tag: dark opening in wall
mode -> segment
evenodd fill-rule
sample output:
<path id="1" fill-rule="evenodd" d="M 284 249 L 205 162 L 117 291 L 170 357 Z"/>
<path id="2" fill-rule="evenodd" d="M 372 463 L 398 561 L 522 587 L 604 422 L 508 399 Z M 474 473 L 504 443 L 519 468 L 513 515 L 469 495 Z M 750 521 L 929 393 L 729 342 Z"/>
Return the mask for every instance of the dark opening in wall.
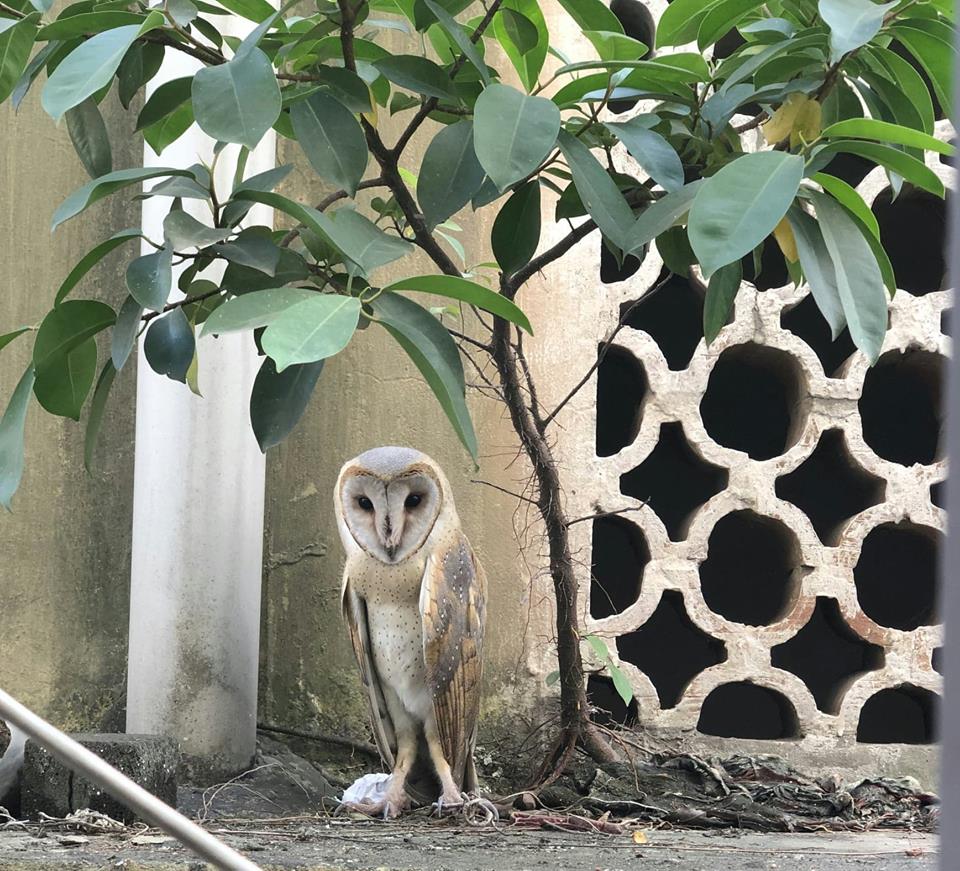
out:
<path id="1" fill-rule="evenodd" d="M 944 289 L 946 276 L 945 245 L 947 203 L 932 193 L 906 185 L 894 201 L 890 188 L 880 192 L 875 199 L 872 208 L 880 226 L 881 241 L 889 256 L 897 281 L 897 287 L 919 296 Z"/>
<path id="2" fill-rule="evenodd" d="M 623 27 L 625 35 L 638 40 L 648 47 L 646 51 L 636 59 L 645 59 L 651 55 L 655 41 L 655 34 L 656 26 L 652 15 L 645 5 L 639 0 L 612 0 L 609 7 Z M 632 98 L 618 100 L 612 100 L 609 105 L 611 111 L 617 114 L 627 112 L 633 109 L 640 100 Z"/>
<path id="3" fill-rule="evenodd" d="M 875 166 L 871 161 L 861 156 L 842 151 L 836 155 L 825 168 L 824 172 L 841 179 L 853 187 L 857 187 Z"/>
<path id="4" fill-rule="evenodd" d="M 634 524 L 620 517 L 610 516 L 593 520 L 590 609 L 591 616 L 600 619 L 620 612 L 635 602 L 640 593 L 644 568 L 650 560 L 649 549 L 641 530 Z"/>
<path id="5" fill-rule="evenodd" d="M 810 690 L 820 710 L 833 715 L 839 712 L 844 693 L 853 679 L 864 673 L 882 668 L 885 661 L 883 648 L 862 640 L 845 622 L 835 599 L 818 596 L 815 608 L 809 620 L 794 637 L 771 649 L 771 662 L 774 667 L 786 670 L 800 677 Z"/>
<path id="6" fill-rule="evenodd" d="M 799 303 L 781 314 L 781 326 L 800 338 L 811 347 L 819 359 L 827 376 L 832 378 L 843 377 L 842 366 L 854 354 L 855 346 L 846 327 L 834 342 L 832 338 L 830 327 L 817 306 L 812 294 L 807 294 Z"/>
<path id="7" fill-rule="evenodd" d="M 911 348 L 905 352 L 892 351 L 882 356 L 874 366 L 867 371 L 859 404 L 864 440 L 878 456 L 905 466 L 933 463 L 939 456 L 942 415 L 941 400 L 944 359 L 938 354 Z"/>
<path id="8" fill-rule="evenodd" d="M 951 330 L 952 308 L 946 308 L 941 311 L 940 324 L 940 331 L 942 335 L 949 337 L 952 335 Z"/>
<path id="9" fill-rule="evenodd" d="M 636 698 L 632 700 L 629 706 L 625 705 L 609 677 L 594 674 L 588 677 L 586 690 L 589 703 L 594 710 L 594 721 L 601 725 L 610 726 L 617 724 L 630 726 L 637 725 L 639 708 Z"/>
<path id="10" fill-rule="evenodd" d="M 657 691 L 661 708 L 666 709 L 676 706 L 689 682 L 706 668 L 724 662 L 727 657 L 725 644 L 709 635 L 692 623 L 686 611 L 682 595 L 677 591 L 665 591 L 657 608 L 645 624 L 634 631 L 617 639 L 617 647 L 621 659 L 633 663 L 651 680 Z"/>
<path id="11" fill-rule="evenodd" d="M 912 630 L 924 625 L 932 625 L 938 622 L 937 609 L 937 565 L 943 536 L 938 530 L 906 521 L 887 523 L 873 529 L 864 539 L 859 559 L 853 570 L 859 603 L 865 613 L 879 625 L 901 630 Z"/>
<path id="12" fill-rule="evenodd" d="M 728 479 L 727 470 L 707 462 L 692 449 L 685 436 L 681 422 L 662 423 L 658 445 L 639 466 L 621 476 L 620 487 L 623 494 L 648 503 L 662 521 L 671 540 L 678 541 L 685 537 L 688 523 L 695 511 L 707 501 L 726 487 Z"/>
<path id="13" fill-rule="evenodd" d="M 943 667 L 943 647 L 939 647 L 932 650 L 931 661 L 931 665 L 933 669 L 942 675 L 944 674 Z"/>
<path id="14" fill-rule="evenodd" d="M 698 567 L 704 601 L 710 609 L 732 621 L 753 626 L 768 625 L 785 615 L 795 599 L 798 579 L 799 545 L 793 532 L 779 521 L 745 510 L 731 512 L 717 522 L 709 537 L 707 559 Z"/>
<path id="15" fill-rule="evenodd" d="M 616 258 L 605 242 L 601 238 L 600 247 L 600 278 L 602 283 L 611 284 L 625 281 L 634 275 L 640 268 L 643 262 L 643 258 L 628 254 L 624 259 L 622 264 L 618 263 Z"/>
<path id="16" fill-rule="evenodd" d="M 779 692 L 747 682 L 736 682 L 722 685 L 713 690 L 703 702 L 697 728 L 702 734 L 731 738 L 775 740 L 799 738 L 799 724 L 795 710 L 789 700 Z"/>
<path id="17" fill-rule="evenodd" d="M 763 242 L 760 264 L 760 271 L 757 275 L 752 252 L 742 258 L 741 262 L 743 275 L 743 280 L 752 283 L 760 291 L 783 287 L 790 282 L 785 260 L 776 242 L 772 241 Z"/>
<path id="18" fill-rule="evenodd" d="M 939 160 L 944 164 L 952 167 L 956 166 L 956 159 L 955 154 L 947 154 L 941 153 L 939 156 Z M 955 137 L 948 140 L 950 145 L 955 149 L 956 149 L 958 142 Z"/>
<path id="19" fill-rule="evenodd" d="M 931 502 L 937 507 L 946 510 L 946 481 L 942 481 L 931 484 L 930 493 Z"/>
<path id="20" fill-rule="evenodd" d="M 930 744 L 936 741 L 936 711 L 939 699 L 933 692 L 907 684 L 898 687 L 881 690 L 866 701 L 861 710 L 857 732 L 857 741 L 861 743 L 886 744 L 891 743 Z"/>
<path id="21" fill-rule="evenodd" d="M 886 488 L 885 480 L 866 472 L 850 453 L 842 430 L 834 429 L 824 432 L 812 454 L 794 471 L 777 479 L 775 487 L 777 496 L 799 507 L 810 519 L 823 544 L 834 544 L 844 522 L 864 510 L 883 501 Z"/>
<path id="22" fill-rule="evenodd" d="M 681 370 L 687 367 L 703 334 L 703 307 L 704 289 L 695 279 L 673 276 L 669 281 L 661 286 L 636 306 L 625 320 L 627 326 L 647 333 L 653 338 L 663 354 L 671 370 Z M 620 308 L 622 317 L 633 303 L 627 303 Z"/>
<path id="23" fill-rule="evenodd" d="M 643 403 L 648 387 L 648 382 L 642 365 L 634 355 L 619 346 L 611 345 L 598 368 L 597 379 L 596 438 L 598 457 L 612 456 L 634 441 L 640 427 Z"/>
<path id="24" fill-rule="evenodd" d="M 795 419 L 802 396 L 802 376 L 797 361 L 786 352 L 752 343 L 727 348 L 718 358 L 710 375 L 707 388 L 700 405 L 700 412 L 706 431 L 720 445 L 745 452 L 753 459 L 764 460 L 781 455 L 789 448 L 800 423 Z"/>
<path id="25" fill-rule="evenodd" d="M 736 28 L 733 28 L 714 43 L 713 56 L 714 60 L 721 60 L 727 58 L 747 42 Z"/>

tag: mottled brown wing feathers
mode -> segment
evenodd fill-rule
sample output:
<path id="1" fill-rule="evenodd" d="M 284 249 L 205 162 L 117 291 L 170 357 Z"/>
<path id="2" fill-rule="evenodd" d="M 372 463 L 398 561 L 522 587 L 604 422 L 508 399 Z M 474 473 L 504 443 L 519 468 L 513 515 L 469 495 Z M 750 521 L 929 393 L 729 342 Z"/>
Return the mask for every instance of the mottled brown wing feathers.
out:
<path id="1" fill-rule="evenodd" d="M 479 711 L 486 585 L 482 569 L 476 560 L 465 537 L 459 531 L 446 546 L 440 546 L 427 562 L 421 593 L 421 611 L 423 623 L 423 643 L 428 685 L 431 691 L 441 744 L 456 781 L 462 786 L 466 762 L 472 752 Z"/>
<path id="2" fill-rule="evenodd" d="M 352 592 L 349 582 L 349 578 L 345 575 L 343 583 L 341 604 L 343 616 L 347 626 L 356 658 L 360 668 L 362 680 L 367 691 L 372 725 L 377 746 L 384 763 L 392 770 L 396 749 L 396 740 L 393 725 L 385 704 L 378 676 L 371 652 L 365 601 Z"/>

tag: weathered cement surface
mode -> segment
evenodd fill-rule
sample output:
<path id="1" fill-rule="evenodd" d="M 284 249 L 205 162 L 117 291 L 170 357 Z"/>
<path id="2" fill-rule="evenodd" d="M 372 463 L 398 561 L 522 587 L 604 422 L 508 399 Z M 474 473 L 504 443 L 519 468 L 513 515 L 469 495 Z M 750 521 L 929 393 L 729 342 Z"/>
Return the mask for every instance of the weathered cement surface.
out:
<path id="1" fill-rule="evenodd" d="M 121 729 L 126 645 L 129 574 L 135 366 L 131 360 L 114 385 L 92 476 L 83 469 L 83 427 L 72 421 L 52 417 L 33 404 L 26 419 L 26 473 L 10 514 L 0 519 L 0 685 L 58 725 L 74 731 L 93 728 Z M 40 83 L 30 91 L 17 115 L 6 102 L 0 109 L 0 236 L 3 240 L 3 303 L 0 307 L 0 333 L 25 324 L 37 324 L 50 305 L 60 283 L 89 248 L 120 229 L 138 225 L 140 206 L 123 193 L 109 198 L 50 234 L 50 220 L 55 206 L 88 180 L 62 124 L 59 129 L 40 107 Z M 125 294 L 123 268 L 133 249 L 124 246 L 96 267 L 72 293 L 75 298 L 100 298 L 118 307 Z M 112 140 L 115 169 L 140 165 L 142 144 L 133 133 L 135 114 L 123 113 L 113 96 L 102 107 Z M 4 407 L 31 355 L 33 338 L 25 334 L 4 350 L 0 367 L 0 406 Z M 110 352 L 101 340 L 101 361 Z"/>
<path id="2" fill-rule="evenodd" d="M 631 835 L 601 836 L 553 832 L 479 831 L 449 828 L 412 831 L 401 823 L 309 825 L 293 837 L 268 837 L 261 834 L 227 835 L 223 838 L 265 869 L 299 869 L 305 871 L 376 871 L 389 868 L 404 871 L 523 871 L 537 869 L 648 869 L 652 871 L 768 871 L 855 871 L 933 871 L 937 866 L 937 839 L 930 835 L 871 833 L 852 835 L 740 835 L 647 831 L 647 845 L 636 845 Z M 61 871 L 121 867 L 128 871 L 203 871 L 211 867 L 196 860 L 174 843 L 137 847 L 124 840 L 97 836 L 81 846 L 64 846 L 58 841 L 64 836 L 53 834 L 43 839 L 9 831 L 0 833 L 0 871 Z"/>

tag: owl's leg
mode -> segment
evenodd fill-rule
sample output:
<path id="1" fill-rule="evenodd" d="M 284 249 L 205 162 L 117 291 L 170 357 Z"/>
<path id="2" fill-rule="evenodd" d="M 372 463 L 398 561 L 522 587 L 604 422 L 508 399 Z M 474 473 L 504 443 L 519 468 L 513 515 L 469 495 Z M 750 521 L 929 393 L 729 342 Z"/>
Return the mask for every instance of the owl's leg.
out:
<path id="1" fill-rule="evenodd" d="M 445 807 L 460 807 L 464 801 L 464 795 L 454 779 L 449 763 L 444 754 L 434 716 L 430 715 L 425 724 L 425 734 L 427 746 L 442 789 L 437 804 L 440 811 Z"/>

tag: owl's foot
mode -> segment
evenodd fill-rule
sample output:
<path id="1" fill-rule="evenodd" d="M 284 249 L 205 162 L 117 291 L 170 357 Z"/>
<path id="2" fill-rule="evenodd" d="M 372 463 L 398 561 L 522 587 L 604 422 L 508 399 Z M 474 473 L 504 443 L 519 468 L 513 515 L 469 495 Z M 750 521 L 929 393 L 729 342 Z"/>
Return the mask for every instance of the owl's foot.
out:
<path id="1" fill-rule="evenodd" d="M 472 825 L 489 825 L 499 821 L 499 811 L 493 803 L 478 793 L 472 794 L 464 792 L 456 793 L 444 791 L 433 806 L 436 810 L 438 816 L 442 816 L 445 811 L 462 814 L 468 823 Z"/>
<path id="2" fill-rule="evenodd" d="M 458 792 L 451 789 L 445 789 L 433 806 L 436 810 L 437 816 L 442 816 L 445 810 L 452 811 L 456 811 L 463 808 L 468 798 L 467 793 Z"/>

